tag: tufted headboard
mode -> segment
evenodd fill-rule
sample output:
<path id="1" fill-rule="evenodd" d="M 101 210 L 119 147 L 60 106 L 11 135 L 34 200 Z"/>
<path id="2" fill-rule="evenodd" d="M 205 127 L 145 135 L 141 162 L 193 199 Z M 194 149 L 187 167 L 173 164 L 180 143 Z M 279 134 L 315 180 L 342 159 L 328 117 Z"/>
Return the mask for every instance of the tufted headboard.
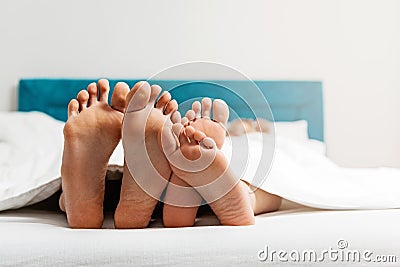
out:
<path id="1" fill-rule="evenodd" d="M 268 101 L 275 121 L 285 121 L 306 120 L 308 124 L 308 130 L 310 138 L 324 141 L 323 108 L 322 83 L 317 81 L 254 81 L 254 83 L 248 81 L 229 80 L 198 82 L 179 80 L 155 80 L 149 82 L 158 84 L 165 90 L 170 91 L 173 97 L 180 103 L 185 102 L 186 100 L 205 96 L 224 99 L 240 118 L 253 118 L 258 114 L 267 114 L 260 109 L 266 109 L 262 102 Z M 40 111 L 48 114 L 57 119 L 65 121 L 67 117 L 67 107 L 69 100 L 75 97 L 78 92 L 97 79 L 21 79 L 19 84 L 18 111 Z M 138 80 L 120 80 L 110 79 L 111 89 L 119 81 L 124 81 L 132 87 Z M 258 87 L 265 98 L 253 94 L 254 84 Z M 235 95 L 224 88 L 234 88 Z M 182 105 L 183 112 L 188 106 Z"/>

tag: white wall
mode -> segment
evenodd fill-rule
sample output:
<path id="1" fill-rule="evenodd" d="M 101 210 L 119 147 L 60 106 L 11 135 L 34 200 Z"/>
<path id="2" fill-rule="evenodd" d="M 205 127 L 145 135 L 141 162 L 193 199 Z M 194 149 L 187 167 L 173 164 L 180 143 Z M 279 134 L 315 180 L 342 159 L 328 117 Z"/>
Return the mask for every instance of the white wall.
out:
<path id="1" fill-rule="evenodd" d="M 231 1 L 185 1 L 71 0 L 67 1 L 43 0 L 1 0 L 0 5 L 0 110 L 11 110 L 16 108 L 16 86 L 20 77 L 93 77 L 138 78 L 147 77 L 170 65 L 193 60 L 215 61 L 235 67 L 255 79 L 308 79 L 324 81 L 326 132 L 329 156 L 341 165 L 350 166 L 400 166 L 400 0 L 319 0 Z"/>

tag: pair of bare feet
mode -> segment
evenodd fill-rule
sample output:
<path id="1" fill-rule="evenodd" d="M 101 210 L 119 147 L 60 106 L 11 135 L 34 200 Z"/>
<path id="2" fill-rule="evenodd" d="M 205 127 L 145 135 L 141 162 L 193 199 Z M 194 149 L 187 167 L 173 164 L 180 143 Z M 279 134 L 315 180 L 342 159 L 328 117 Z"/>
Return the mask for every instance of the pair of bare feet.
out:
<path id="1" fill-rule="evenodd" d="M 60 198 L 60 208 L 66 212 L 69 225 L 74 228 L 101 228 L 103 221 L 103 207 L 105 184 L 105 176 L 109 158 L 121 139 L 123 122 L 124 148 L 129 164 L 125 163 L 119 203 L 114 216 L 115 228 L 143 228 L 147 226 L 160 196 L 166 187 L 163 217 L 164 225 L 169 227 L 190 226 L 194 224 L 198 206 L 204 197 L 223 225 L 248 225 L 254 223 L 254 201 L 247 185 L 237 179 L 230 173 L 227 160 L 219 150 L 224 141 L 225 130 L 220 124 L 226 124 L 229 114 L 227 105 L 222 101 L 205 98 L 202 103 L 195 101 L 191 109 L 182 120 L 177 110 L 178 104 L 167 91 L 157 99 L 162 89 L 156 85 L 151 86 L 146 82 L 139 82 L 130 91 L 127 84 L 120 82 L 115 86 L 110 105 L 108 104 L 109 82 L 103 79 L 89 85 L 87 89 L 79 92 L 76 99 L 71 100 L 68 107 L 68 120 L 64 128 L 65 143 L 61 173 L 63 193 Z M 184 197 L 175 189 L 185 187 L 183 195 L 193 203 L 185 207 L 173 205 L 174 199 Z M 205 168 L 192 169 L 192 165 L 205 157 L 211 160 Z M 151 186 L 151 194 L 143 188 L 143 183 Z M 203 186 L 216 181 L 223 181 L 211 187 Z M 212 108 L 214 120 L 209 119 Z M 141 152 L 145 148 L 146 156 Z"/>

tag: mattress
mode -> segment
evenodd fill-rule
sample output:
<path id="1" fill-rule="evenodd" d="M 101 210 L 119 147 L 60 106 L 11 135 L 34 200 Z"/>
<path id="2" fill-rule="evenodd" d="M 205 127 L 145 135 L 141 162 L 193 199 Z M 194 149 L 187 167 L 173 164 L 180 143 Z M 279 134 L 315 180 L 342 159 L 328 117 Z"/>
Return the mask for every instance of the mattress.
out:
<path id="1" fill-rule="evenodd" d="M 352 265 L 356 263 L 363 265 L 367 263 L 378 266 L 396 265 L 395 261 L 400 261 L 400 231 L 398 227 L 400 213 L 397 209 L 377 210 L 323 210 L 306 207 L 285 200 L 280 210 L 272 213 L 256 216 L 255 226 L 232 227 L 218 225 L 218 220 L 211 214 L 205 214 L 198 219 L 195 227 L 169 229 L 163 228 L 160 219 L 154 220 L 148 229 L 130 230 L 113 230 L 112 214 L 107 214 L 103 229 L 97 230 L 69 229 L 64 214 L 58 211 L 40 210 L 28 208 L 0 212 L 0 257 L 2 266 L 104 266 L 108 265 L 117 266 L 251 266 L 292 264 L 308 266 L 312 264 L 326 265 Z M 362 255 L 358 262 L 356 255 L 347 259 L 345 255 L 354 253 Z M 306 256 L 313 250 L 317 258 Z M 325 251 L 338 251 L 330 257 Z M 368 256 L 365 260 L 363 256 L 367 251 Z"/>

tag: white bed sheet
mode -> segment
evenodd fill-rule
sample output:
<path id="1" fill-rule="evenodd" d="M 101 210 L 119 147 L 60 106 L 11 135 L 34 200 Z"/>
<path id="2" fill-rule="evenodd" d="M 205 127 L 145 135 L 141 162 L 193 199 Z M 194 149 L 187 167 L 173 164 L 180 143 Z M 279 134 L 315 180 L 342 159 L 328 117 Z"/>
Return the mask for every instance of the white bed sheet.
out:
<path id="1" fill-rule="evenodd" d="M 314 209 L 285 201 L 280 211 L 257 216 L 255 225 L 243 227 L 213 226 L 199 226 L 218 223 L 214 216 L 203 217 L 196 223 L 198 227 L 175 229 L 163 229 L 159 221 L 154 222 L 150 228 L 137 230 L 113 230 L 111 215 L 106 218 L 103 230 L 76 230 L 68 228 L 64 214 L 56 212 L 26 209 L 0 212 L 0 266 L 112 266 L 261 266 L 266 264 L 281 265 L 285 263 L 275 259 L 272 263 L 269 258 L 264 263 L 258 259 L 258 252 L 268 246 L 269 250 L 299 251 L 314 250 L 318 253 L 329 248 L 338 249 L 337 242 L 342 239 L 349 243 L 347 249 L 362 251 L 368 250 L 373 252 L 371 258 L 380 255 L 396 255 L 397 264 L 379 263 L 371 264 L 378 266 L 396 266 L 400 260 L 400 232 L 398 225 L 400 218 L 400 210 L 393 209 L 381 210 L 338 210 L 332 211 Z M 319 266 L 339 265 L 326 258 Z M 287 263 L 309 266 L 310 262 L 294 262 L 289 260 Z M 355 263 L 343 261 L 340 265 L 352 265 Z M 362 260 L 359 264 L 366 265 Z"/>

